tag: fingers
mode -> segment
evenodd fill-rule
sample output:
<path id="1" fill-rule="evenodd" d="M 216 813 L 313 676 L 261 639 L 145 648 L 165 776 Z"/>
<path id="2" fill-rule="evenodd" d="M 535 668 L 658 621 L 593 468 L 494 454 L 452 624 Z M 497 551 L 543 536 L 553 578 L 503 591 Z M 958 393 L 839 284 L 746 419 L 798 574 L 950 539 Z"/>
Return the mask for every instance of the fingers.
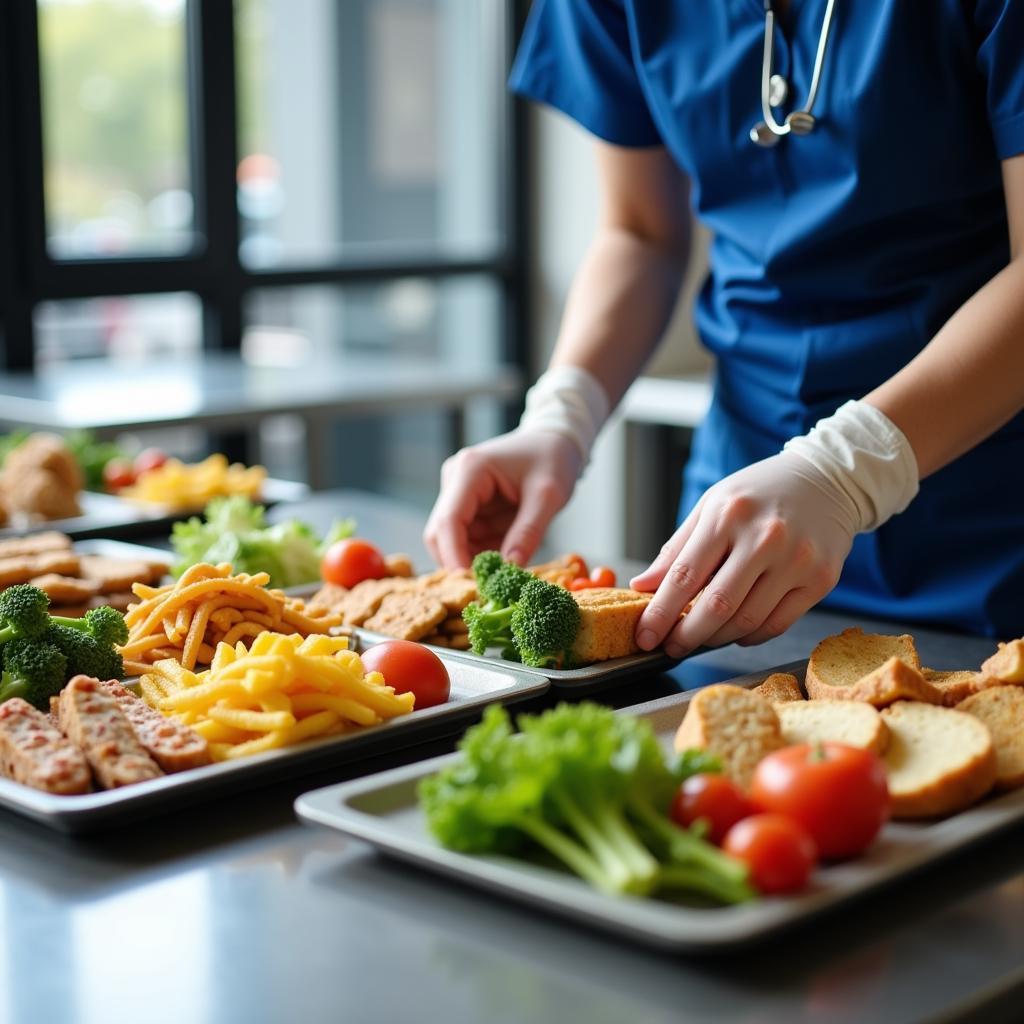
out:
<path id="1" fill-rule="evenodd" d="M 566 490 L 555 478 L 544 474 L 537 474 L 526 478 L 517 512 L 501 546 L 501 554 L 507 560 L 523 565 L 530 559 L 539 546 L 548 526 L 555 515 L 563 506 L 568 498 Z"/>
<path id="2" fill-rule="evenodd" d="M 442 489 L 428 519 L 423 538 L 426 546 L 437 563 L 446 568 L 468 567 L 472 558 L 469 534 L 469 527 L 474 521 L 480 508 L 493 499 L 497 488 L 490 474 L 476 470 L 464 450 L 446 462 L 442 472 Z"/>
<path id="3" fill-rule="evenodd" d="M 700 515 L 700 506 L 697 505 L 672 536 L 662 547 L 658 555 L 648 568 L 630 580 L 630 587 L 636 591 L 648 592 L 656 590 L 660 585 L 666 573 L 671 566 L 675 558 L 692 534 Z"/>
<path id="4" fill-rule="evenodd" d="M 812 588 L 801 587 L 788 592 L 766 618 L 761 627 L 736 641 L 740 646 L 753 646 L 767 641 L 781 635 L 810 609 L 820 598 Z"/>

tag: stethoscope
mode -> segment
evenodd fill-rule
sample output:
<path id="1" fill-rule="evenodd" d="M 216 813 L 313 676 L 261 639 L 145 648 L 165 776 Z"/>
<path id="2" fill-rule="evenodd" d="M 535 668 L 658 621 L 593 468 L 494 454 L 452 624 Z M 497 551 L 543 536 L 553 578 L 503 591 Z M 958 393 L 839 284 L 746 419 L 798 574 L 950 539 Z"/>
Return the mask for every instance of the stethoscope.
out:
<path id="1" fill-rule="evenodd" d="M 831 24 L 834 0 L 828 0 L 822 24 L 809 92 L 803 107 L 788 114 L 784 123 L 778 123 L 771 109 L 785 102 L 788 92 L 788 85 L 783 75 L 773 74 L 774 32 L 775 16 L 771 0 L 764 0 L 765 14 L 765 30 L 761 82 L 761 100 L 763 119 L 750 129 L 749 138 L 758 145 L 769 147 L 776 145 L 780 138 L 788 134 L 807 135 L 814 129 L 816 121 L 811 112 L 817 96 Z"/>

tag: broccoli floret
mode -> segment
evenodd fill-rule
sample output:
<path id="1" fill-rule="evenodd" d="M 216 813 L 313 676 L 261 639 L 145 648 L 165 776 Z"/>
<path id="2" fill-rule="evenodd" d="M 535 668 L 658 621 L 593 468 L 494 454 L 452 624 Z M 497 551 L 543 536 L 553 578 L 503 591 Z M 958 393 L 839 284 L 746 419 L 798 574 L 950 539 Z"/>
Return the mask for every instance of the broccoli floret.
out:
<path id="1" fill-rule="evenodd" d="M 504 564 L 504 560 L 498 551 L 489 550 L 478 553 L 472 561 L 471 567 L 478 589 L 482 589 L 488 578 Z"/>
<path id="2" fill-rule="evenodd" d="M 57 624 L 51 627 L 45 635 L 45 639 L 59 649 L 67 659 L 67 673 L 69 677 L 80 674 L 103 680 L 123 678 L 123 659 L 110 644 L 102 644 L 94 636 L 79 629 Z"/>
<path id="3" fill-rule="evenodd" d="M 480 589 L 481 596 L 485 602 L 485 608 L 489 611 L 494 611 L 508 607 L 518 601 L 524 585 L 535 578 L 531 573 L 512 563 L 506 563 L 490 575 Z"/>
<path id="4" fill-rule="evenodd" d="M 127 642 L 129 633 L 122 614 L 109 606 L 102 606 L 87 612 L 83 618 L 72 618 L 52 616 L 51 623 L 83 631 L 94 637 L 103 646 L 123 645 Z"/>
<path id="5" fill-rule="evenodd" d="M 0 702 L 19 696 L 41 711 L 49 711 L 49 697 L 58 695 L 66 680 L 66 658 L 54 645 L 36 639 L 14 639 L 5 646 L 3 660 L 4 668 L 0 681 Z"/>
<path id="6" fill-rule="evenodd" d="M 523 663 L 533 667 L 563 667 L 569 662 L 570 654 L 579 629 L 581 617 L 580 609 L 571 592 L 557 585 L 532 577 L 523 586 L 511 620 L 512 634 Z"/>
<path id="7" fill-rule="evenodd" d="M 479 603 L 471 603 L 463 611 L 463 620 L 467 624 L 470 648 L 476 654 L 483 654 L 490 647 L 510 648 L 514 645 L 510 625 L 514 609 L 510 607 L 487 612 Z"/>
<path id="8" fill-rule="evenodd" d="M 25 638 L 29 639 L 41 636 L 46 631 L 50 624 L 48 595 L 37 588 L 27 584 L 11 586 L 0 594 L 0 645 L 16 638 Z"/>

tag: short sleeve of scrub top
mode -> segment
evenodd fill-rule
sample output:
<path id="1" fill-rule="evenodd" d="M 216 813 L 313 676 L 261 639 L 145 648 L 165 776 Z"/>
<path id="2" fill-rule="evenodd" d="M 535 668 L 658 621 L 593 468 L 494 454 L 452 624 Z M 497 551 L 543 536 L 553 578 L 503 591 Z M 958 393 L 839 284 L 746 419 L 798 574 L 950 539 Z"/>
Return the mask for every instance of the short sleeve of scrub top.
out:
<path id="1" fill-rule="evenodd" d="M 1024 153 L 1024 5 L 1018 0 L 979 0 L 975 13 L 975 24 L 980 42 L 978 48 L 978 64 L 986 84 L 986 100 L 992 132 L 998 156 L 1003 159 Z"/>
<path id="2" fill-rule="evenodd" d="M 593 134 L 613 144 L 630 147 L 653 147 L 662 141 L 650 113 L 635 68 L 627 16 L 622 4 L 613 0 L 536 0 L 531 10 L 510 79 L 511 89 L 561 110 Z"/>

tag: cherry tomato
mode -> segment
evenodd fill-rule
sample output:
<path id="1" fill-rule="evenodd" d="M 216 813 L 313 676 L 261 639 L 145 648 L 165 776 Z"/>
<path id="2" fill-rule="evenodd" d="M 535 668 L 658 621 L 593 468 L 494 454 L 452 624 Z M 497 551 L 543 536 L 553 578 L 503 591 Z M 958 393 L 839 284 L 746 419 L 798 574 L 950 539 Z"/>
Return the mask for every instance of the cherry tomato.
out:
<path id="1" fill-rule="evenodd" d="M 580 591 L 597 587 L 599 585 L 587 576 L 580 576 L 570 581 L 569 588 L 572 591 Z"/>
<path id="2" fill-rule="evenodd" d="M 589 572 L 587 565 L 583 557 L 575 553 L 570 553 L 567 557 L 566 561 L 567 567 L 573 571 L 577 577 L 584 577 L 588 576 Z"/>
<path id="3" fill-rule="evenodd" d="M 616 587 L 616 574 L 612 569 L 606 566 L 595 566 L 590 573 L 590 578 L 596 587 Z"/>
<path id="4" fill-rule="evenodd" d="M 726 777 L 719 774 L 702 773 L 691 776 L 681 784 L 672 803 L 670 813 L 674 821 L 683 827 L 689 827 L 695 822 L 702 819 L 708 823 L 709 829 L 707 839 L 718 845 L 732 826 L 755 811 L 744 793 Z"/>
<path id="5" fill-rule="evenodd" d="M 131 463 L 125 459 L 115 458 L 107 462 L 102 473 L 104 484 L 109 491 L 116 491 L 132 485 L 136 482 L 136 474 Z"/>
<path id="6" fill-rule="evenodd" d="M 813 838 L 799 822 L 782 815 L 765 813 L 747 817 L 735 824 L 727 833 L 722 844 L 723 850 L 748 865 L 752 882 L 762 894 L 795 892 L 805 887 L 815 866 L 817 854 Z"/>
<path id="7" fill-rule="evenodd" d="M 137 476 L 154 469 L 162 467 L 168 461 L 168 456 L 160 449 L 151 447 L 144 449 L 136 455 L 133 465 L 134 471 Z"/>
<path id="8" fill-rule="evenodd" d="M 327 549 L 321 562 L 321 575 L 324 581 L 349 588 L 367 579 L 381 579 L 388 573 L 383 555 L 377 547 L 369 542 L 358 538 L 348 538 L 336 542 Z"/>
<path id="9" fill-rule="evenodd" d="M 415 696 L 415 708 L 420 709 L 446 703 L 450 694 L 450 682 L 447 670 L 439 657 L 432 651 L 420 644 L 404 640 L 393 640 L 379 643 L 372 646 L 360 656 L 366 671 L 378 671 L 384 676 L 385 682 L 399 693 L 412 692 Z"/>
<path id="10" fill-rule="evenodd" d="M 870 751 L 838 743 L 827 742 L 818 744 L 803 744 L 776 751 L 761 760 L 755 771 L 750 796 L 760 809 L 788 816 L 800 822 L 812 836 L 821 856 L 826 859 L 848 858 L 859 854 L 871 844 L 888 818 L 889 802 L 885 769 L 881 760 Z"/>

